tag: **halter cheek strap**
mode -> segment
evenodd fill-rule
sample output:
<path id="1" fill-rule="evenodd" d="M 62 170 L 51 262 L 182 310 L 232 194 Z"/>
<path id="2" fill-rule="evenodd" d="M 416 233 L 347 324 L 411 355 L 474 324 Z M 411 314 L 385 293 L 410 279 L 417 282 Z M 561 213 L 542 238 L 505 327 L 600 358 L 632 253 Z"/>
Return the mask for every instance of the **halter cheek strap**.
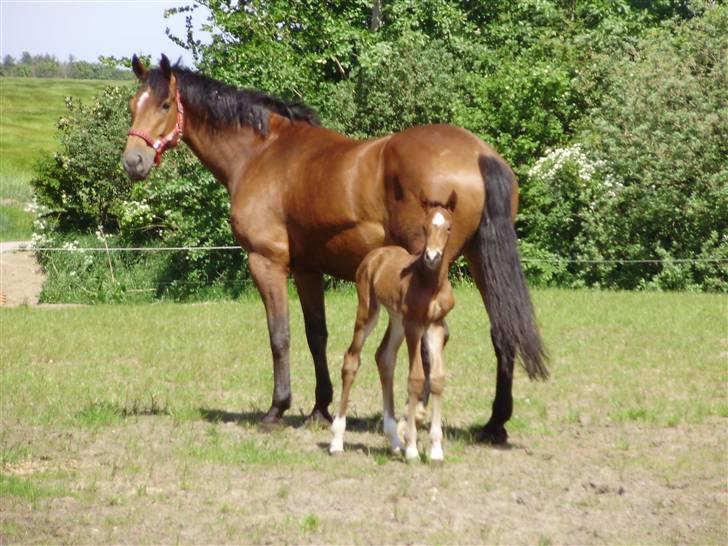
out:
<path id="1" fill-rule="evenodd" d="M 144 142 L 156 151 L 154 163 L 157 167 L 161 163 L 161 159 L 163 152 L 176 146 L 183 135 L 184 117 L 184 109 L 180 97 L 178 88 L 175 93 L 177 110 L 177 119 L 175 127 L 163 138 L 155 140 L 142 130 L 132 128 L 128 131 L 128 135 L 140 137 Z"/>

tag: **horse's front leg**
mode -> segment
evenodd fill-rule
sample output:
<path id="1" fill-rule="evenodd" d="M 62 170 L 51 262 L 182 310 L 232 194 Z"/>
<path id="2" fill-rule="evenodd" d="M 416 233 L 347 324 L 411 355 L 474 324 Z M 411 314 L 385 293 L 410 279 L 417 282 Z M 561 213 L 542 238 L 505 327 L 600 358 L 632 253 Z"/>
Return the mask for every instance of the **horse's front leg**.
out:
<path id="1" fill-rule="evenodd" d="M 421 356 L 421 343 L 423 332 L 422 328 L 414 325 L 405 323 L 405 335 L 407 343 L 410 362 L 409 372 L 408 387 L 409 402 L 408 407 L 407 425 L 405 433 L 406 447 L 405 455 L 408 462 L 415 462 L 419 460 L 419 453 L 417 447 L 417 436 L 416 413 L 418 401 L 422 391 L 425 380 Z"/>
<path id="2" fill-rule="evenodd" d="M 308 419 L 315 421 L 328 422 L 332 421 L 328 408 L 333 399 L 333 391 L 327 361 L 326 351 L 328 334 L 327 329 L 325 311 L 323 273 L 294 271 L 293 275 L 300 300 L 304 318 L 306 337 L 314 362 L 316 382 L 315 397 L 315 405 Z"/>
<path id="3" fill-rule="evenodd" d="M 262 298 L 266 312 L 270 343 L 273 358 L 274 374 L 274 389 L 271 407 L 263 418 L 263 424 L 269 425 L 278 423 L 283 414 L 291 406 L 291 396 L 289 354 L 290 337 L 289 330 L 289 318 L 287 284 L 287 266 L 276 263 L 260 254 L 249 253 L 249 269 Z"/>
<path id="4" fill-rule="evenodd" d="M 430 449 L 430 461 L 442 461 L 444 457 L 442 446 L 442 395 L 445 384 L 445 376 L 443 356 L 443 351 L 448 339 L 448 330 L 443 320 L 430 325 L 423 338 L 423 353 L 426 346 L 431 359 L 430 378 L 432 397 L 432 415 L 430 433 L 431 444 Z"/>

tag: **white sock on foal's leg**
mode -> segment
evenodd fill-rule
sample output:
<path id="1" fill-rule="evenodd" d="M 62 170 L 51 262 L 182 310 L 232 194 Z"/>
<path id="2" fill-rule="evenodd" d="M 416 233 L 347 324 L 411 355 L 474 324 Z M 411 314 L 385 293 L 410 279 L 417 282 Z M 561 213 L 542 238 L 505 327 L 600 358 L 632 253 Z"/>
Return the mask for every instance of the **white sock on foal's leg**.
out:
<path id="1" fill-rule="evenodd" d="M 385 435 L 389 440 L 392 453 L 399 454 L 402 447 L 398 433 L 398 426 L 397 422 L 392 415 L 390 415 L 385 411 L 383 422 L 383 430 Z"/>
<path id="2" fill-rule="evenodd" d="M 343 452 L 343 438 L 346 427 L 346 416 L 336 416 L 331 426 L 331 430 L 334 435 L 330 444 L 329 452 L 333 454 Z"/>
<path id="3" fill-rule="evenodd" d="M 442 446 L 442 440 L 443 436 L 441 424 L 442 420 L 442 395 L 432 395 L 432 420 L 430 432 L 430 439 L 431 443 L 430 452 L 430 460 L 439 462 L 443 461 L 444 457 Z"/>

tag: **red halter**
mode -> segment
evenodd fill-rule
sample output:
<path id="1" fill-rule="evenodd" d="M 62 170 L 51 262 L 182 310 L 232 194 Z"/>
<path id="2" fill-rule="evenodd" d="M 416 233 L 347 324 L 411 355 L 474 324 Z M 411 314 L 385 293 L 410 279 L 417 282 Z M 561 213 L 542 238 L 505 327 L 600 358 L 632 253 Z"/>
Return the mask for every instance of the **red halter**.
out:
<path id="1" fill-rule="evenodd" d="M 151 147 L 155 150 L 156 154 L 153 162 L 158 166 L 161 162 L 161 157 L 163 152 L 176 146 L 183 135 L 184 117 L 184 111 L 178 88 L 176 92 L 177 120 L 175 127 L 167 135 L 160 139 L 154 140 L 145 132 L 141 130 L 132 128 L 128 131 L 128 135 L 136 136 L 142 139 Z"/>

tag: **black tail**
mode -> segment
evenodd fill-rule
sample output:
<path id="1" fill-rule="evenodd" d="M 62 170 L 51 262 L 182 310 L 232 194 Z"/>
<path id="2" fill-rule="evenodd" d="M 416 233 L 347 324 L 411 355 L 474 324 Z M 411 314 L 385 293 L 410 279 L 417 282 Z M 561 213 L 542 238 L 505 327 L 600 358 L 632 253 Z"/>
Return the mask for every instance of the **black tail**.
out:
<path id="1" fill-rule="evenodd" d="M 485 300 L 491 323 L 493 341 L 497 349 L 505 349 L 507 353 L 518 354 L 525 369 L 531 379 L 547 379 L 549 374 L 545 363 L 547 357 L 537 327 L 535 317 L 526 282 L 521 266 L 511 211 L 511 200 L 514 175 L 508 166 L 500 159 L 490 156 L 480 156 L 479 164 L 485 187 L 486 201 L 477 237 L 480 247 L 481 274 L 485 282 Z"/>

